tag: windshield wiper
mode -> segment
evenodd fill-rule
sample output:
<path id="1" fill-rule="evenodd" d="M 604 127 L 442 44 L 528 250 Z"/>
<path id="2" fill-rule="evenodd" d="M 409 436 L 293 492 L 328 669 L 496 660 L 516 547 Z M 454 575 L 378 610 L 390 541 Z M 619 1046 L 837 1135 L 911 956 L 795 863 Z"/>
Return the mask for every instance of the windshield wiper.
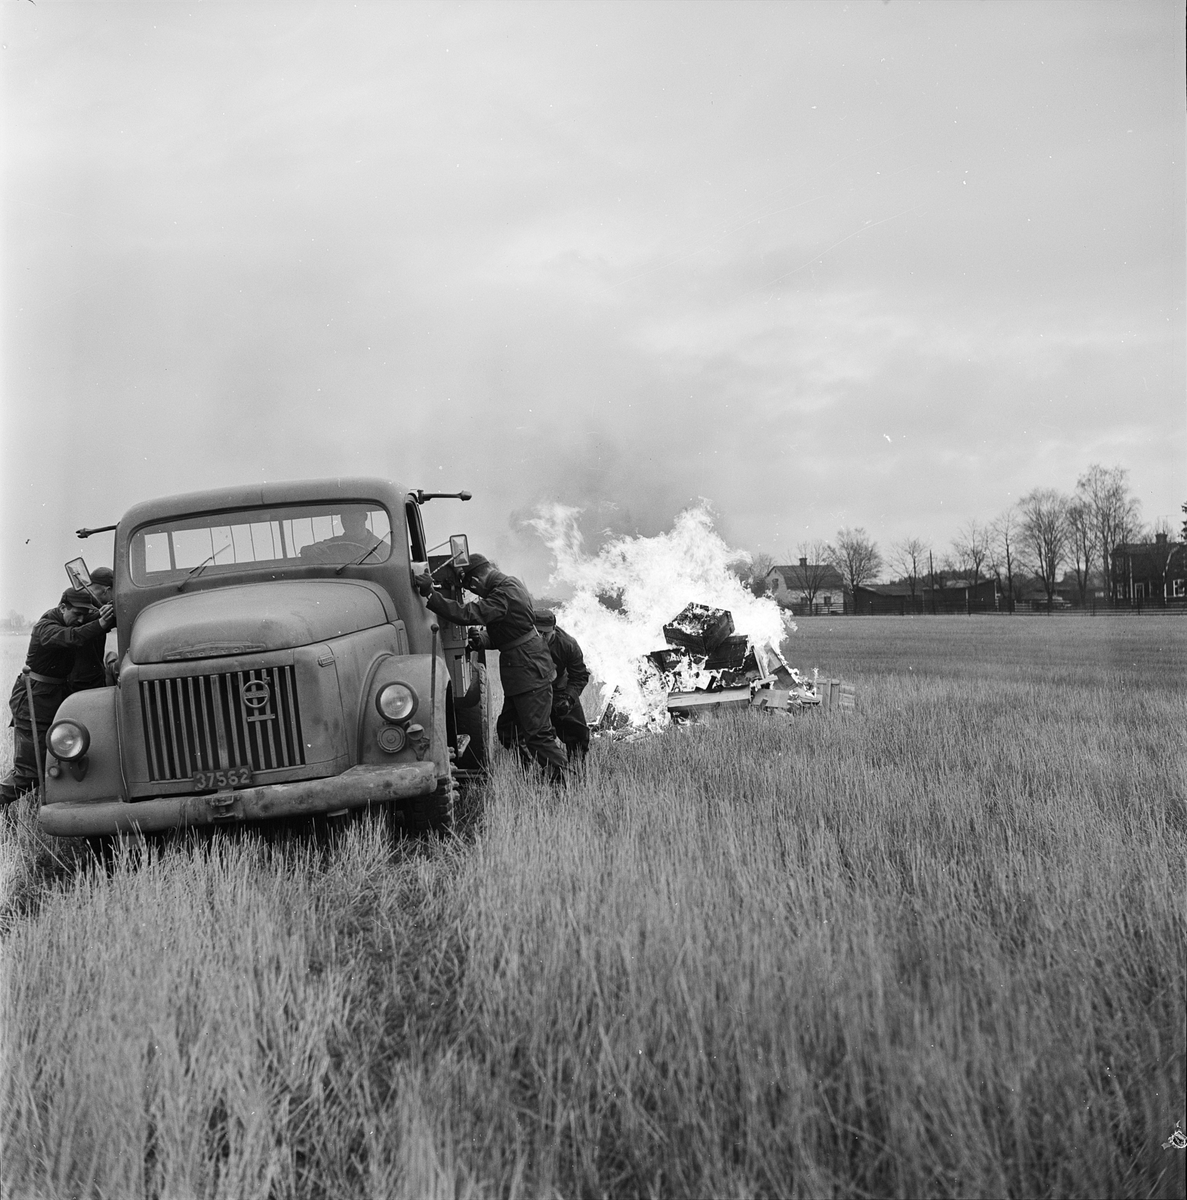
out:
<path id="1" fill-rule="evenodd" d="M 186 578 L 179 583 L 177 590 L 182 591 L 190 581 L 194 577 L 217 558 L 217 556 L 230 547 L 232 543 L 228 543 L 216 551 L 188 572 Z"/>
<path id="2" fill-rule="evenodd" d="M 361 565 L 368 558 L 387 542 L 390 535 L 385 535 L 385 537 L 380 539 L 376 544 L 366 551 L 363 555 L 356 559 L 342 564 L 336 569 L 335 575 L 340 575 L 346 566 Z"/>

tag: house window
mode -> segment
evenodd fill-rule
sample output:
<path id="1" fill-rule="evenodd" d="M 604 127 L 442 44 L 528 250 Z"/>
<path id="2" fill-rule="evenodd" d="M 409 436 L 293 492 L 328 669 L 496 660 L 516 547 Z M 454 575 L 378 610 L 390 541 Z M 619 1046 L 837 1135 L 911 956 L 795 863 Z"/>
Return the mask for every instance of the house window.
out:
<path id="1" fill-rule="evenodd" d="M 831 594 L 825 594 L 823 598 L 823 603 L 826 608 L 832 607 L 832 598 Z"/>
<path id="2" fill-rule="evenodd" d="M 1171 593 L 1174 598 L 1183 598 L 1187 593 L 1187 580 L 1180 578 L 1172 581 L 1172 589 Z"/>

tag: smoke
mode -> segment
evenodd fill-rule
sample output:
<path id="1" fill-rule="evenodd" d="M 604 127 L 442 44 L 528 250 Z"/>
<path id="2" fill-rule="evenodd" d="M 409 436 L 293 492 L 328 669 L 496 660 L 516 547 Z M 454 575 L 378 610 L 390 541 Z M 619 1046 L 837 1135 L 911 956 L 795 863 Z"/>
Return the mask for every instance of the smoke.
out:
<path id="1" fill-rule="evenodd" d="M 559 504 L 540 505 L 528 523 L 543 540 L 555 563 L 549 585 L 573 589 L 574 595 L 558 608 L 558 622 L 582 644 L 586 662 L 602 690 L 600 710 L 613 694 L 615 707 L 637 725 L 666 724 L 666 692 L 658 672 L 639 666 L 646 653 L 665 646 L 663 627 L 691 601 L 731 611 L 736 631 L 747 635 L 751 644 L 777 646 L 796 628 L 773 600 L 752 595 L 730 567 L 749 560 L 747 552 L 730 549 L 715 531 L 711 509 L 705 501 L 680 513 L 669 531 L 653 536 L 616 536 L 593 552 L 588 551 L 578 523 L 583 510 Z"/>

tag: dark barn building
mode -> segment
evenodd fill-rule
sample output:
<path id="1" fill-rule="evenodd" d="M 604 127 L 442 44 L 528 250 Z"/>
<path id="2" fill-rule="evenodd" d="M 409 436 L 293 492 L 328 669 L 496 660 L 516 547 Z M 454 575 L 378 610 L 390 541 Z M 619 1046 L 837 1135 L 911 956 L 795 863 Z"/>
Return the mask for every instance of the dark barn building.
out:
<path id="1" fill-rule="evenodd" d="M 905 615 L 981 613 L 999 611 L 999 596 L 996 580 L 988 579 L 975 584 L 964 580 L 949 581 L 940 587 L 932 587 L 923 581 L 917 581 L 914 594 L 907 583 L 862 586 L 856 589 L 853 598 L 852 611 L 857 615 Z"/>

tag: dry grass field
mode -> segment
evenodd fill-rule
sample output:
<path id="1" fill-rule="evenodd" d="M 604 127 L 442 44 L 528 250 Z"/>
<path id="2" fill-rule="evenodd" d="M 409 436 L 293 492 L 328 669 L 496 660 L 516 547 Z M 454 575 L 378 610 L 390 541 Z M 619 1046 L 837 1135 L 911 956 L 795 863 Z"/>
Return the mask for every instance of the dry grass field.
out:
<path id="1" fill-rule="evenodd" d="M 445 842 L 395 843 L 378 817 L 336 831 L 245 832 L 126 847 L 104 871 L 76 844 L 40 837 L 28 804 L 5 813 L 0 831 L 2 1193 L 6 1197 L 322 1197 L 1184 1196 L 1185 1153 L 1162 1146 L 1184 1114 L 1187 807 L 1187 620 L 1099 617 L 803 619 L 790 661 L 858 684 L 858 710 L 789 720 L 746 713 L 627 744 L 596 742 L 585 776 L 559 798 L 502 762 L 460 835 Z"/>

